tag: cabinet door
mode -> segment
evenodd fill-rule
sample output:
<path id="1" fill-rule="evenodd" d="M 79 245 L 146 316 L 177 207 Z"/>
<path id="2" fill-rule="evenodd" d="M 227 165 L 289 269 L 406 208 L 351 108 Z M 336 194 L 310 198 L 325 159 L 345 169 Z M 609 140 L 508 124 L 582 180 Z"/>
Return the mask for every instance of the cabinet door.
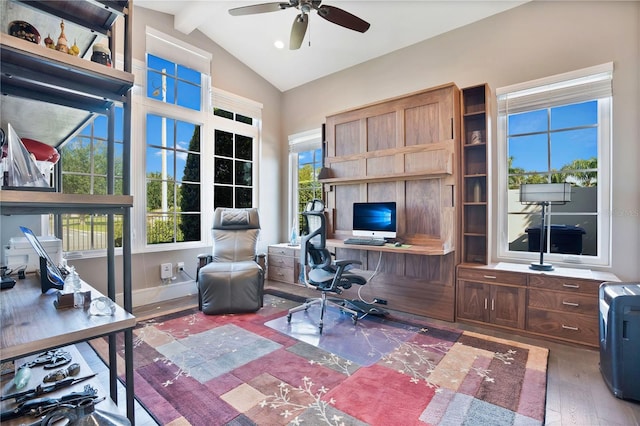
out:
<path id="1" fill-rule="evenodd" d="M 525 324 L 525 312 L 526 292 L 524 288 L 495 285 L 490 285 L 490 322 L 497 325 L 523 329 Z"/>
<path id="2" fill-rule="evenodd" d="M 487 309 L 489 304 L 487 288 L 485 284 L 475 282 L 460 280 L 458 284 L 457 309 L 457 316 L 461 318 L 478 321 L 488 322 L 489 318 Z"/>

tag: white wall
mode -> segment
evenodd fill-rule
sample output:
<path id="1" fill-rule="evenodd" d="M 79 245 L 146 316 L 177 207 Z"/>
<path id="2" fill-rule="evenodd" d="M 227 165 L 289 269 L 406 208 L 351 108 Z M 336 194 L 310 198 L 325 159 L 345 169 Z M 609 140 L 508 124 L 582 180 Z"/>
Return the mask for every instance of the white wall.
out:
<path id="1" fill-rule="evenodd" d="M 499 87 L 608 62 L 614 61 L 613 184 L 613 254 L 613 267 L 609 270 L 625 281 L 640 280 L 640 167 L 639 95 L 640 43 L 640 2 L 592 1 L 570 1 L 566 2 L 532 2 L 459 29 L 291 90 L 285 93 L 283 113 L 285 134 L 292 134 L 316 127 L 330 114 L 383 99 L 450 82 L 462 87 L 487 82 L 493 90 Z M 496 260 L 494 237 L 492 258 Z M 495 164 L 495 138 L 492 139 L 494 158 Z M 492 206 L 497 204 L 494 192 Z M 494 174 L 493 188 L 497 187 Z"/>

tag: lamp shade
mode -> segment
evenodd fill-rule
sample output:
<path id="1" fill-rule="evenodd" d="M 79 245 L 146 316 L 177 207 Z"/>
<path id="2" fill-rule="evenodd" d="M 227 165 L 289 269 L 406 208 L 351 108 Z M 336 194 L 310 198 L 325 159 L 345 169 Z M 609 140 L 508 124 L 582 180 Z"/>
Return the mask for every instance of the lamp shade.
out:
<path id="1" fill-rule="evenodd" d="M 571 201 L 571 184 L 567 183 L 549 183 L 545 184 L 522 184 L 520 187 L 520 203 L 541 203 L 562 204 Z"/>

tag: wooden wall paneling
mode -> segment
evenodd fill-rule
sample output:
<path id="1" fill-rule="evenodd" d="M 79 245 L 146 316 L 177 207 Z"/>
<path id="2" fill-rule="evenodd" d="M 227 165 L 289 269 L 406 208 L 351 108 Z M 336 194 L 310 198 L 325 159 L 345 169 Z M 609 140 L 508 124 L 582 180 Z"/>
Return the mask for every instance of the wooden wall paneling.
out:
<path id="1" fill-rule="evenodd" d="M 334 206 L 340 206 L 340 208 L 335 208 L 334 218 L 335 216 L 334 232 L 335 238 L 341 238 L 343 239 L 352 234 L 353 206 L 353 202 L 356 200 L 360 200 L 361 185 L 339 185 L 335 186 L 333 192 L 335 195 L 333 204 L 327 203 L 331 200 L 326 200 L 328 208 L 334 208 Z"/>
<path id="2" fill-rule="evenodd" d="M 439 111 L 438 104 L 428 104 L 405 109 L 405 146 L 422 145 L 437 142 L 445 138 L 441 138 L 440 131 L 440 127 L 438 123 L 439 119 Z"/>
<path id="3" fill-rule="evenodd" d="M 372 177 L 377 176 L 388 176 L 398 172 L 395 163 L 395 155 L 389 155 L 385 156 L 379 155 L 380 156 L 370 157 L 366 159 L 366 165 L 367 175 Z"/>
<path id="4" fill-rule="evenodd" d="M 367 127 L 366 152 L 376 151 L 395 148 L 396 146 L 396 139 L 395 141 L 397 123 L 395 110 L 385 114 L 366 118 Z"/>
<path id="5" fill-rule="evenodd" d="M 411 236 L 425 235 L 437 239 L 441 238 L 440 232 L 441 228 L 441 188 L 439 179 L 426 179 L 405 182 L 405 213 L 406 233 L 405 238 L 407 242 L 411 242 Z"/>
<path id="6" fill-rule="evenodd" d="M 359 144 L 361 134 L 360 127 L 360 120 L 358 120 L 339 124 L 336 124 L 334 130 L 335 136 L 329 145 L 328 156 L 342 156 L 354 154 L 361 152 Z"/>
<path id="7" fill-rule="evenodd" d="M 378 202 L 397 201 L 396 186 L 395 182 L 374 182 L 366 185 L 367 189 L 366 194 L 364 199 L 360 200 L 361 201 Z"/>

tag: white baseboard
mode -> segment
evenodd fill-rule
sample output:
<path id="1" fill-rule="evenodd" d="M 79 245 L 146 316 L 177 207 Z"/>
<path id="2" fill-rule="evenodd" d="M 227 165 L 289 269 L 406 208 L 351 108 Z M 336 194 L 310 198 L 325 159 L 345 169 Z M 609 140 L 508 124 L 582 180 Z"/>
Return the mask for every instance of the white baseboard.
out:
<path id="1" fill-rule="evenodd" d="M 197 293 L 197 288 L 194 280 L 187 281 L 138 290 L 134 290 L 132 293 L 132 303 L 134 307 L 157 303 L 177 298 L 193 295 Z M 123 295 L 121 293 L 116 296 L 116 304 L 117 302 L 121 307 L 123 303 Z"/>

